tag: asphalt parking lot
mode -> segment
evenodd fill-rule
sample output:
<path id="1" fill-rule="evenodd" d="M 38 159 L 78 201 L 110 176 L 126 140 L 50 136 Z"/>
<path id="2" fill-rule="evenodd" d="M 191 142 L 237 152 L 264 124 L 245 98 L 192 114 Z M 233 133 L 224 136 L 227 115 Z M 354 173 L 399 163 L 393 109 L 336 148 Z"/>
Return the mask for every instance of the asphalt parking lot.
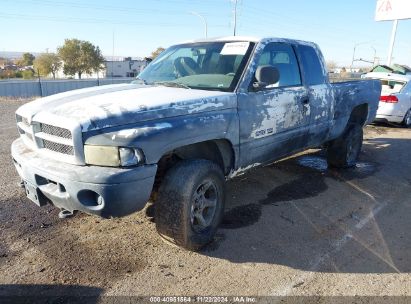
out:
<path id="1" fill-rule="evenodd" d="M 51 206 L 40 208 L 29 201 L 17 185 L 19 181 L 10 157 L 10 143 L 18 136 L 14 120 L 14 112 L 24 101 L 2 100 L 0 105 L 0 294 L 43 294 L 149 296 L 238 296 L 411 296 L 411 130 L 385 125 L 374 125 L 366 127 L 363 151 L 356 167 L 348 170 L 328 170 L 322 151 L 312 150 L 265 167 L 256 169 L 229 182 L 224 220 L 213 243 L 197 254 L 166 244 L 157 235 L 151 205 L 142 212 L 124 218 L 106 220 L 82 214 L 66 220 L 58 220 L 58 210 Z"/>

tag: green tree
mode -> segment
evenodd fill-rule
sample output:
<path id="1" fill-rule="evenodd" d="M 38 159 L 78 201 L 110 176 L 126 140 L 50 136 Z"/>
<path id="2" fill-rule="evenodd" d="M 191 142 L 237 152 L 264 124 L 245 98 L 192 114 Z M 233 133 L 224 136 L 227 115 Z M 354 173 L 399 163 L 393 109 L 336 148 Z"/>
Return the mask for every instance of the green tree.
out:
<path id="1" fill-rule="evenodd" d="M 73 75 L 77 74 L 80 79 L 83 73 L 90 74 L 93 72 L 97 72 L 102 69 L 102 65 L 104 61 L 104 58 L 98 46 L 97 47 L 88 41 L 84 41 L 76 39 L 66 39 L 64 45 L 58 48 L 58 53 L 60 57 L 64 63 L 63 70 L 64 74 L 69 75 Z"/>
<path id="2" fill-rule="evenodd" d="M 25 79 L 32 79 L 34 76 L 34 72 L 31 70 L 25 70 L 21 72 L 21 74 L 24 80 Z"/>
<path id="3" fill-rule="evenodd" d="M 148 58 L 151 58 L 153 60 L 166 49 L 162 47 L 158 47 L 157 49 L 152 52 L 150 57 Z"/>
<path id="4" fill-rule="evenodd" d="M 20 66 L 32 66 L 33 64 L 34 59 L 35 61 L 35 56 L 32 54 L 27 52 L 22 55 L 22 59 L 21 57 L 17 62 L 17 65 Z"/>
<path id="5" fill-rule="evenodd" d="M 52 74 L 54 80 L 58 70 L 62 67 L 62 62 L 59 56 L 53 53 L 45 53 L 37 57 L 34 61 L 34 69 L 37 74 L 37 72 L 42 76 L 46 76 L 50 74 Z"/>

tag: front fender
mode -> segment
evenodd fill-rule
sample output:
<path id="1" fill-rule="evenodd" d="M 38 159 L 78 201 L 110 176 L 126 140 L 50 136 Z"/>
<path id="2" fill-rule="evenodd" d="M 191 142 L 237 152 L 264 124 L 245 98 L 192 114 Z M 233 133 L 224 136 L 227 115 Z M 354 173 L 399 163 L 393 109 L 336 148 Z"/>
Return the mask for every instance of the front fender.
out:
<path id="1" fill-rule="evenodd" d="M 234 148 L 235 154 L 238 154 L 239 129 L 239 123 L 236 109 L 225 109 L 225 110 L 205 112 L 193 115 L 181 116 L 116 127 L 104 129 L 83 134 L 83 140 L 85 144 L 97 145 L 133 147 L 142 149 L 145 155 L 147 165 L 157 163 L 162 156 L 168 152 L 180 147 L 209 140 L 221 139 L 225 139 L 229 140 Z"/>

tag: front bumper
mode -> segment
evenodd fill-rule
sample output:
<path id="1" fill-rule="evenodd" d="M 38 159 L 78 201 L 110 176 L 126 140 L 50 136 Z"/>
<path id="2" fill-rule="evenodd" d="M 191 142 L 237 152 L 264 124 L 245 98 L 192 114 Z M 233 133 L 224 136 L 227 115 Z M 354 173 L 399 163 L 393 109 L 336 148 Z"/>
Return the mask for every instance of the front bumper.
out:
<path id="1" fill-rule="evenodd" d="M 57 207 L 72 211 L 78 210 L 90 214 L 98 215 L 102 217 L 118 217 L 130 214 L 143 208 L 150 197 L 157 168 L 157 165 L 148 165 L 130 168 L 116 168 L 92 166 L 81 166 L 64 163 L 44 157 L 39 152 L 28 149 L 20 138 L 13 142 L 11 149 L 15 167 L 22 180 L 37 188 L 40 196 Z"/>

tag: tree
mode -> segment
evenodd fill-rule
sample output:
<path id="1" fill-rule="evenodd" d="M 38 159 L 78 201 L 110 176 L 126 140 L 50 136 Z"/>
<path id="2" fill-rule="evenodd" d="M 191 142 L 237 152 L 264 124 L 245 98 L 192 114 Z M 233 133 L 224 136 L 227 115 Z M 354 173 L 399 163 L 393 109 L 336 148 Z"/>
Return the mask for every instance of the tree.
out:
<path id="1" fill-rule="evenodd" d="M 66 39 L 64 45 L 58 48 L 58 53 L 60 57 L 64 63 L 63 70 L 64 74 L 69 75 L 73 75 L 77 74 L 80 79 L 83 73 L 90 74 L 94 71 L 95 73 L 102 69 L 102 65 L 104 61 L 104 58 L 101 53 L 100 49 L 89 42 L 76 39 Z"/>
<path id="2" fill-rule="evenodd" d="M 33 64 L 34 59 L 35 61 L 35 56 L 32 54 L 27 52 L 22 55 L 22 59 L 21 57 L 17 62 L 17 65 L 20 66 L 32 66 Z"/>
<path id="3" fill-rule="evenodd" d="M 54 80 L 58 70 L 62 67 L 62 62 L 59 56 L 53 53 L 44 53 L 37 57 L 34 61 L 34 69 L 37 74 L 37 72 L 42 76 L 46 76 L 50 74 L 52 74 Z"/>
<path id="4" fill-rule="evenodd" d="M 157 49 L 152 52 L 150 57 L 148 58 L 151 58 L 153 60 L 166 49 L 162 47 L 158 47 Z"/>
<path id="5" fill-rule="evenodd" d="M 32 79 L 34 76 L 34 72 L 31 70 L 25 70 L 21 72 L 21 74 L 24 80 L 25 79 Z"/>
<path id="6" fill-rule="evenodd" d="M 329 60 L 331 61 L 327 61 L 326 64 L 327 68 L 329 72 L 333 72 L 337 67 L 337 65 L 335 61 Z"/>

